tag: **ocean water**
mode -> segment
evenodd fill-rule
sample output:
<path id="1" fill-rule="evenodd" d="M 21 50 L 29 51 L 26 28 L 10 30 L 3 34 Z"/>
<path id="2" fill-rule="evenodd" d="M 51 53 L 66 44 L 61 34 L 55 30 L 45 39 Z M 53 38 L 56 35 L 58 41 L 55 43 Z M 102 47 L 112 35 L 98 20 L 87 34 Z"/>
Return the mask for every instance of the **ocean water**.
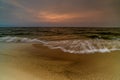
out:
<path id="1" fill-rule="evenodd" d="M 112 51 L 119 51 L 120 49 L 120 28 L 100 28 L 96 27 L 91 28 L 85 27 L 86 28 L 78 27 L 80 28 L 66 27 L 68 28 L 62 27 L 57 27 L 59 28 L 53 27 L 18 27 L 8 27 L 4 28 L 0 28 L 0 43 L 33 43 L 44 44 L 42 45 L 47 46 L 51 49 L 61 49 L 62 51 L 77 54 L 81 54 L 98 53 L 108 53 Z"/>

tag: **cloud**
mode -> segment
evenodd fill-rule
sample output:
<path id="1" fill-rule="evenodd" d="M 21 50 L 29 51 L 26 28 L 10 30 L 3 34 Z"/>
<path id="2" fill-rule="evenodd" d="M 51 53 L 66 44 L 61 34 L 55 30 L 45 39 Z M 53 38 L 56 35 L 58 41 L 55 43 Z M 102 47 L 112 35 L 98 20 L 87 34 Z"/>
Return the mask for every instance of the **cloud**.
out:
<path id="1" fill-rule="evenodd" d="M 85 24 L 92 25 L 97 24 L 97 26 L 100 25 L 119 25 L 120 17 L 119 13 L 120 13 L 119 7 L 120 7 L 119 3 L 120 1 L 118 0 L 81 0 L 44 0 L 0 0 L 0 14 L 1 20 L 0 18 L 0 23 L 6 23 L 18 25 L 23 24 L 23 25 L 36 24 L 40 25 L 47 24 L 51 24 L 51 25 L 60 23 L 58 24 L 66 25 L 70 23 L 75 24 L 82 25 L 80 24 L 87 25 Z"/>

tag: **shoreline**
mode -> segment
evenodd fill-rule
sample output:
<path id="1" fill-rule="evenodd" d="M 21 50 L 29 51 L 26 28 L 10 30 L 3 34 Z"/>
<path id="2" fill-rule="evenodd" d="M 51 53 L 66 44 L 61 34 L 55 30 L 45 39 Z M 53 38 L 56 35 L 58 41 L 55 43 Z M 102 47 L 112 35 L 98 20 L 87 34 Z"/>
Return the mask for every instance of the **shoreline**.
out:
<path id="1" fill-rule="evenodd" d="M 1 51 L 0 56 L 0 76 L 0 80 L 118 80 L 120 79 L 119 74 L 120 76 L 120 63 L 119 65 L 120 57 L 120 53 L 119 51 L 115 51 L 110 53 L 105 53 L 87 54 L 74 54 L 62 52 L 60 49 L 50 49 L 47 47 L 40 44 L 4 44 L 4 43 L 1 45 L 5 46 L 2 48 L 6 50 Z M 5 55 L 1 55 L 2 53 Z"/>

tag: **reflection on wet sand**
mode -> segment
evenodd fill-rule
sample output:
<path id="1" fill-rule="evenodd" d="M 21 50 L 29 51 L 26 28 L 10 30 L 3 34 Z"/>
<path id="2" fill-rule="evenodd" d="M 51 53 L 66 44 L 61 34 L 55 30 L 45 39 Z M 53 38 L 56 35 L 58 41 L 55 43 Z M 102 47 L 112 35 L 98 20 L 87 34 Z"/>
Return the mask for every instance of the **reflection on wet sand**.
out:
<path id="1" fill-rule="evenodd" d="M 32 44 L 12 43 L 8 44 L 2 43 L 0 46 L 0 80 L 120 80 L 120 76 L 119 78 L 120 72 L 120 63 L 119 65 L 120 57 L 119 51 L 118 51 L 106 54 L 107 53 L 100 54 L 102 53 L 94 54 L 73 54 L 62 52 L 62 51 L 58 49 L 52 50 L 40 44 Z"/>

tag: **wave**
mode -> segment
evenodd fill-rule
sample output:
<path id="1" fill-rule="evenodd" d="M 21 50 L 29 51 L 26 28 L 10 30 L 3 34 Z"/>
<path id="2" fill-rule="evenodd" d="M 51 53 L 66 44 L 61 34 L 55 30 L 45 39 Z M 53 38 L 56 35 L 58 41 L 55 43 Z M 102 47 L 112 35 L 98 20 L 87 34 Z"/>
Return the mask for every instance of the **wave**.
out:
<path id="1" fill-rule="evenodd" d="M 15 37 L 5 36 L 7 37 L 0 37 L 0 42 L 8 42 L 8 43 L 12 42 L 19 43 L 17 42 L 26 43 L 41 43 L 45 46 L 47 46 L 51 49 L 61 49 L 62 51 L 71 53 L 80 54 L 96 53 L 98 52 L 103 53 L 109 52 L 113 51 L 120 50 L 120 40 L 110 40 L 96 39 L 80 40 L 69 40 L 53 41 L 47 41 L 36 39 L 37 38 L 33 39 L 29 38 Z"/>
<path id="2" fill-rule="evenodd" d="M 57 41 L 53 41 L 46 43 L 48 44 L 46 45 L 52 49 L 60 49 L 65 52 L 74 53 L 78 54 L 93 53 L 99 52 L 102 53 L 109 52 L 117 50 L 120 50 L 120 41 L 118 40 L 104 40 L 98 39 L 92 40 L 94 39 L 90 40 L 92 39 L 88 40 L 71 40 Z"/>
<path id="3" fill-rule="evenodd" d="M 35 39 L 26 38 L 22 37 L 15 37 L 8 36 L 4 37 L 0 37 L 0 42 L 7 42 L 8 43 L 12 42 L 16 43 L 20 42 L 21 43 L 45 43 L 43 41 L 35 38 Z"/>

